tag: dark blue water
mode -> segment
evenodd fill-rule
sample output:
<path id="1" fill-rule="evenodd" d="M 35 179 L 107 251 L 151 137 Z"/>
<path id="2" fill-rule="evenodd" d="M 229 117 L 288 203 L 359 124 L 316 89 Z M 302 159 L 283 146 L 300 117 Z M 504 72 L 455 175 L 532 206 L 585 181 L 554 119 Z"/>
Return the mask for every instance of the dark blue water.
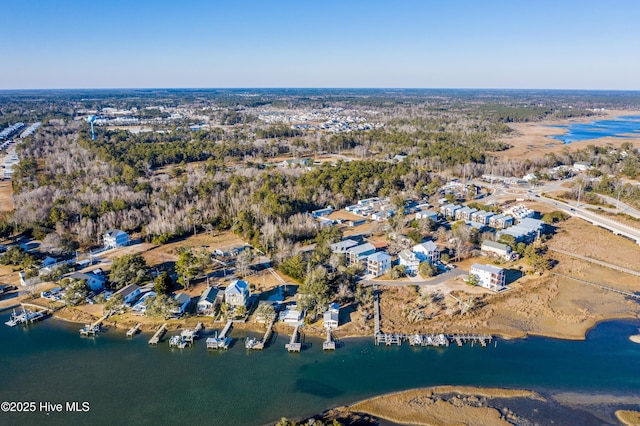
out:
<path id="1" fill-rule="evenodd" d="M 574 142 L 599 138 L 604 137 L 628 138 L 630 134 L 636 133 L 640 138 L 640 116 L 622 116 L 612 120 L 601 120 L 586 124 L 582 123 L 571 124 L 566 126 L 554 126 L 568 130 L 567 134 L 550 136 L 549 137 L 562 141 L 566 144 Z"/>
<path id="2" fill-rule="evenodd" d="M 157 347 L 147 346 L 148 335 L 126 340 L 123 331 L 110 331 L 93 338 L 80 338 L 76 326 L 50 319 L 25 329 L 0 326 L 0 401 L 89 401 L 89 413 L 68 413 L 0 414 L 0 424 L 176 424 L 253 425 L 288 417 L 314 414 L 335 405 L 345 404 L 383 393 L 412 388 L 447 384 L 525 388 L 537 390 L 630 395 L 640 395 L 640 345 L 630 342 L 627 336 L 637 333 L 640 322 L 620 321 L 603 323 L 588 333 L 587 341 L 566 341 L 535 337 L 514 341 L 499 341 L 497 347 L 451 347 L 447 349 L 373 346 L 372 338 L 347 340 L 335 353 L 322 352 L 321 340 L 310 339 L 301 354 L 289 355 L 284 348 L 288 336 L 279 336 L 262 352 L 246 352 L 241 340 L 227 352 L 208 352 L 202 339 L 190 350 L 169 349 L 165 342 Z M 242 339 L 243 333 L 231 335 Z"/>

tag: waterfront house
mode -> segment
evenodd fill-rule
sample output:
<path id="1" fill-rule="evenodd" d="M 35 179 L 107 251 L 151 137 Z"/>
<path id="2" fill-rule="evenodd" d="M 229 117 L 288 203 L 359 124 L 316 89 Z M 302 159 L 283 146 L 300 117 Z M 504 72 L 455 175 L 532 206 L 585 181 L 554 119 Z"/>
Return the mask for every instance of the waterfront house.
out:
<path id="1" fill-rule="evenodd" d="M 213 287 L 207 287 L 200 296 L 196 305 L 196 309 L 198 314 L 205 315 L 211 315 L 214 313 L 215 307 L 219 304 L 220 300 L 220 293 L 218 289 Z"/>
<path id="2" fill-rule="evenodd" d="M 438 247 L 432 240 L 425 242 L 414 246 L 412 250 L 417 257 L 420 261 L 420 262 L 427 261 L 432 264 L 440 260 L 440 251 Z"/>
<path id="3" fill-rule="evenodd" d="M 336 303 L 332 303 L 329 307 L 327 311 L 323 315 L 323 324 L 324 328 L 332 329 L 336 329 L 339 325 L 339 305 Z"/>
<path id="4" fill-rule="evenodd" d="M 385 252 L 377 252 L 367 256 L 367 272 L 375 277 L 379 276 L 383 274 L 391 268 L 391 257 Z"/>
<path id="5" fill-rule="evenodd" d="M 416 255 L 416 254 L 409 250 L 405 249 L 398 254 L 399 264 L 405 267 L 405 270 L 408 275 L 413 275 L 417 274 L 419 269 L 420 261 Z"/>
<path id="6" fill-rule="evenodd" d="M 224 290 L 224 299 L 226 303 L 233 307 L 240 306 L 246 306 L 250 295 L 249 286 L 247 282 L 243 280 L 233 280 L 228 287 Z"/>
<path id="7" fill-rule="evenodd" d="M 153 291 L 149 291 L 144 293 L 132 307 L 130 312 L 134 315 L 144 315 L 146 312 L 148 300 L 153 297 L 155 297 L 158 295 Z"/>
<path id="8" fill-rule="evenodd" d="M 371 243 L 366 243 L 351 247 L 346 250 L 346 254 L 347 262 L 349 265 L 366 261 L 367 257 L 375 252 L 375 248 Z"/>
<path id="9" fill-rule="evenodd" d="M 176 293 L 173 298 L 177 303 L 178 307 L 170 311 L 176 316 L 180 316 L 184 314 L 191 300 L 191 298 L 188 294 L 184 293 Z"/>
<path id="10" fill-rule="evenodd" d="M 121 230 L 113 229 L 109 229 L 103 236 L 104 248 L 108 250 L 109 249 L 125 246 L 129 243 L 129 235 L 125 232 Z"/>
<path id="11" fill-rule="evenodd" d="M 298 308 L 296 304 L 291 304 L 286 307 L 284 311 L 280 312 L 279 316 L 279 320 L 289 325 L 295 326 L 299 324 L 302 318 L 302 312 Z"/>
<path id="12" fill-rule="evenodd" d="M 75 272 L 71 274 L 70 273 L 69 278 L 79 280 L 84 280 L 90 289 L 95 292 L 102 290 L 104 286 L 105 279 L 103 275 L 92 273 L 85 273 Z"/>
<path id="13" fill-rule="evenodd" d="M 496 266 L 480 264 L 476 263 L 471 266 L 470 273 L 471 274 L 475 275 L 478 281 L 478 285 L 494 291 L 501 291 L 505 286 L 505 278 L 504 269 Z"/>
<path id="14" fill-rule="evenodd" d="M 137 299 L 141 292 L 140 287 L 135 284 L 131 284 L 124 287 L 117 291 L 114 295 L 120 295 L 123 300 L 123 305 L 128 306 L 132 306 L 133 302 Z"/>

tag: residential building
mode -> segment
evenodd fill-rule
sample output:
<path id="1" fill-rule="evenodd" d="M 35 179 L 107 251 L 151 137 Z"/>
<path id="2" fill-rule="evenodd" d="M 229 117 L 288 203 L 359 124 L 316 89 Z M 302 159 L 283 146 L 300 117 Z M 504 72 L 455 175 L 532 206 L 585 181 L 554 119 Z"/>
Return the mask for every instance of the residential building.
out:
<path id="1" fill-rule="evenodd" d="M 455 218 L 456 216 L 457 211 L 461 209 L 463 207 L 462 206 L 455 204 L 448 204 L 441 207 L 440 208 L 441 213 L 446 217 L 449 218 Z"/>
<path id="2" fill-rule="evenodd" d="M 367 257 L 375 252 L 375 248 L 372 244 L 368 243 L 364 243 L 356 246 L 351 247 L 346 250 L 346 258 L 349 265 L 351 264 L 363 262 L 367 259 Z"/>
<path id="3" fill-rule="evenodd" d="M 219 304 L 220 300 L 220 294 L 219 289 L 212 287 L 207 287 L 201 295 L 196 305 L 196 309 L 198 314 L 207 315 L 211 315 L 214 313 L 215 307 Z"/>
<path id="4" fill-rule="evenodd" d="M 183 315 L 185 313 L 188 306 L 191 300 L 191 298 L 188 294 L 184 293 L 178 293 L 174 295 L 174 300 L 177 302 L 178 306 L 177 308 L 171 311 L 174 315 L 179 316 Z"/>
<path id="5" fill-rule="evenodd" d="M 458 220 L 470 221 L 471 219 L 471 215 L 476 212 L 477 212 L 477 209 L 468 207 L 469 206 L 465 206 L 455 212 L 455 219 Z"/>
<path id="6" fill-rule="evenodd" d="M 377 252 L 372 254 L 367 257 L 367 273 L 368 273 L 376 277 L 382 275 L 391 268 L 391 257 L 385 252 Z"/>
<path id="7" fill-rule="evenodd" d="M 409 250 L 405 249 L 398 254 L 399 264 L 405 267 L 406 273 L 409 275 L 414 275 L 418 273 L 419 269 L 420 261 L 416 255 L 416 254 Z"/>
<path id="8" fill-rule="evenodd" d="M 503 214 L 500 214 L 489 217 L 489 226 L 499 229 L 502 229 L 514 225 L 514 219 L 512 216 L 508 216 Z"/>
<path id="9" fill-rule="evenodd" d="M 505 280 L 504 269 L 496 266 L 480 264 L 476 263 L 471 266 L 470 273 L 471 274 L 475 275 L 478 280 L 478 285 L 494 291 L 499 291 L 505 287 Z"/>
<path id="10" fill-rule="evenodd" d="M 488 225 L 490 221 L 490 220 L 494 215 L 494 213 L 487 211 L 482 211 L 482 210 L 473 213 L 471 219 L 474 222 L 484 225 Z"/>
<path id="11" fill-rule="evenodd" d="M 140 287 L 135 284 L 131 284 L 122 288 L 115 293 L 114 296 L 119 295 L 123 298 L 123 304 L 127 306 L 131 306 L 136 299 L 137 299 L 141 292 Z"/>
<path id="12" fill-rule="evenodd" d="M 250 295 L 249 286 L 247 282 L 243 280 L 233 280 L 230 284 L 225 290 L 224 295 L 225 302 L 230 305 L 234 307 L 239 306 L 246 306 Z"/>
<path id="13" fill-rule="evenodd" d="M 540 220 L 531 218 L 524 218 L 516 225 L 499 231 L 496 235 L 498 239 L 503 235 L 511 235 L 516 242 L 521 242 L 530 243 L 539 238 L 542 232 L 544 232 L 545 226 L 544 222 Z"/>
<path id="14" fill-rule="evenodd" d="M 84 280 L 90 289 L 95 292 L 99 291 L 103 289 L 105 280 L 104 276 L 98 274 L 92 273 L 85 273 L 75 272 L 71 274 L 70 273 L 69 278 L 74 279 L 80 280 Z"/>
<path id="15" fill-rule="evenodd" d="M 147 307 L 147 302 L 150 298 L 158 295 L 154 291 L 149 291 L 144 293 L 132 307 L 130 312 L 135 315 L 145 315 Z"/>
<path id="16" fill-rule="evenodd" d="M 591 168 L 591 164 L 588 162 L 575 162 L 573 165 L 573 170 L 577 172 L 590 170 L 589 169 Z"/>
<path id="17" fill-rule="evenodd" d="M 359 245 L 357 241 L 349 239 L 346 239 L 339 242 L 330 245 L 330 249 L 332 253 L 344 254 L 350 248 Z"/>
<path id="18" fill-rule="evenodd" d="M 430 210 L 424 210 L 416 213 L 415 216 L 416 219 L 429 219 L 435 222 L 437 222 L 438 218 L 438 213 L 434 211 Z"/>
<path id="19" fill-rule="evenodd" d="M 318 218 L 320 217 L 327 216 L 333 212 L 333 207 L 329 206 L 329 207 L 322 209 L 312 211 L 311 213 L 314 218 Z"/>
<path id="20" fill-rule="evenodd" d="M 330 329 L 336 329 L 339 325 L 339 305 L 336 303 L 332 303 L 329 307 L 327 311 L 323 315 L 323 327 Z"/>
<path id="21" fill-rule="evenodd" d="M 103 239 L 105 249 L 111 249 L 123 246 L 126 246 L 129 242 L 129 235 L 125 232 L 121 230 L 114 229 L 110 229 L 104 234 Z"/>
<path id="22" fill-rule="evenodd" d="M 511 252 L 512 250 L 510 246 L 505 244 L 489 240 L 485 240 L 482 244 L 481 249 L 482 252 L 488 254 L 492 254 L 508 259 L 511 257 Z"/>
<path id="23" fill-rule="evenodd" d="M 417 257 L 420 261 L 420 262 L 427 261 L 432 264 L 440 260 L 440 251 L 438 247 L 432 240 L 425 242 L 414 246 L 412 250 Z"/>
<path id="24" fill-rule="evenodd" d="M 296 304 L 292 304 L 287 306 L 284 311 L 280 312 L 279 317 L 280 321 L 290 325 L 295 326 L 299 324 L 302 318 L 302 312 L 298 308 Z"/>

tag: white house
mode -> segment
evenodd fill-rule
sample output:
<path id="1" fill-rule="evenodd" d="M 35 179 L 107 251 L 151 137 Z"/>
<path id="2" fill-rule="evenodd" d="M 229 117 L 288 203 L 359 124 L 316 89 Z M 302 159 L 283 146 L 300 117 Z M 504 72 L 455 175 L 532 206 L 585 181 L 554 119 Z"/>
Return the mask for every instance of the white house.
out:
<path id="1" fill-rule="evenodd" d="M 297 326 L 302 318 L 302 312 L 298 309 L 296 304 L 292 304 L 287 306 L 284 311 L 280 312 L 279 317 L 280 321 L 293 326 Z"/>
<path id="2" fill-rule="evenodd" d="M 505 287 L 505 280 L 504 269 L 497 266 L 480 264 L 476 263 L 471 266 L 470 273 L 471 274 L 475 275 L 478 280 L 478 285 L 495 291 L 499 291 Z"/>
<path id="3" fill-rule="evenodd" d="M 246 306 L 250 295 L 249 286 L 247 282 L 243 280 L 233 280 L 230 284 L 225 290 L 224 295 L 225 302 L 233 307 L 238 306 Z"/>
<path id="4" fill-rule="evenodd" d="M 119 295 L 122 297 L 124 305 L 129 306 L 133 303 L 140 294 L 140 287 L 135 284 L 131 284 L 124 287 L 117 291 L 114 295 Z"/>
<path id="5" fill-rule="evenodd" d="M 133 315 L 145 315 L 147 307 L 147 302 L 150 298 L 158 295 L 154 291 L 148 291 L 142 295 L 138 301 L 132 306 L 131 310 Z"/>
<path id="6" fill-rule="evenodd" d="M 575 162 L 573 165 L 573 170 L 577 172 L 590 170 L 589 169 L 591 168 L 591 164 L 588 162 Z"/>
<path id="7" fill-rule="evenodd" d="M 198 314 L 208 315 L 212 315 L 216 306 L 218 303 L 220 298 L 218 297 L 219 293 L 219 289 L 212 287 L 207 287 L 201 295 L 197 303 L 196 307 Z"/>
<path id="8" fill-rule="evenodd" d="M 346 257 L 349 265 L 352 264 L 366 261 L 368 256 L 375 253 L 375 247 L 369 243 L 363 244 L 351 247 L 346 250 Z"/>
<path id="9" fill-rule="evenodd" d="M 432 240 L 425 242 L 414 246 L 412 250 L 420 261 L 427 261 L 432 264 L 440 260 L 440 251 L 438 247 Z"/>
<path id="10" fill-rule="evenodd" d="M 178 293 L 173 296 L 174 300 L 178 303 L 178 307 L 175 309 L 171 311 L 174 315 L 179 316 L 184 314 L 188 305 L 190 304 L 191 298 L 188 294 L 184 293 Z"/>
<path id="11" fill-rule="evenodd" d="M 418 273 L 420 262 L 416 254 L 409 250 L 406 249 L 401 251 L 398 255 L 399 260 L 399 264 L 405 267 L 406 273 L 410 275 L 414 275 Z"/>
<path id="12" fill-rule="evenodd" d="M 511 256 L 511 247 L 508 245 L 496 242 L 490 240 L 486 240 L 482 243 L 481 250 L 482 252 L 488 254 L 495 254 L 508 260 Z"/>
<path id="13" fill-rule="evenodd" d="M 323 327 L 331 329 L 336 329 L 339 324 L 339 305 L 336 303 L 332 303 L 324 314 L 323 317 Z"/>
<path id="14" fill-rule="evenodd" d="M 426 210 L 415 213 L 415 217 L 417 219 L 429 219 L 435 222 L 437 222 L 438 218 L 438 213 L 434 211 L 430 210 Z"/>
<path id="15" fill-rule="evenodd" d="M 372 254 L 367 257 L 367 272 L 372 275 L 377 277 L 385 273 L 389 269 L 391 268 L 391 257 L 385 252 L 377 252 Z"/>
<path id="16" fill-rule="evenodd" d="M 125 232 L 121 230 L 113 229 L 109 229 L 103 236 L 104 245 L 105 249 L 110 249 L 125 246 L 129 243 L 129 235 Z"/>
<path id="17" fill-rule="evenodd" d="M 98 274 L 90 273 L 85 273 L 75 272 L 68 276 L 72 279 L 84 280 L 89 288 L 93 291 L 98 291 L 102 289 L 104 285 L 104 280 L 105 282 L 104 276 Z"/>

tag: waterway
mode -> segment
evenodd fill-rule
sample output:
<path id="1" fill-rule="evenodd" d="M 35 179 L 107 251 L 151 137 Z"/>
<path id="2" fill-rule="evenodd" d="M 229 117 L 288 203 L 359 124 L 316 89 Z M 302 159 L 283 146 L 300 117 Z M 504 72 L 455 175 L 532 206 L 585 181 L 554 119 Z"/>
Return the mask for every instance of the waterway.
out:
<path id="1" fill-rule="evenodd" d="M 127 339 L 121 330 L 110 330 L 93 338 L 79 337 L 78 325 L 50 319 L 25 328 L 3 326 L 9 315 L 2 314 L 0 320 L 0 401 L 28 401 L 62 403 L 72 401 L 89 402 L 89 411 L 74 413 L 0 413 L 0 424 L 168 424 L 257 425 L 276 420 L 283 416 L 293 417 L 314 414 L 332 406 L 350 403 L 375 395 L 405 389 L 445 384 L 507 387 L 539 390 L 624 395 L 640 395 L 640 345 L 628 341 L 628 336 L 637 333 L 640 321 L 618 321 L 602 323 L 588 333 L 586 341 L 567 341 L 535 337 L 519 340 L 499 342 L 486 348 L 476 347 L 423 348 L 374 346 L 372 338 L 349 339 L 335 352 L 323 352 L 321 340 L 308 339 L 301 354 L 288 354 L 284 348 L 289 336 L 278 335 L 264 351 L 248 352 L 240 339 L 226 352 L 206 351 L 204 338 L 187 350 L 170 349 L 165 341 L 156 347 L 147 346 L 148 334 Z M 242 339 L 244 333 L 231 335 Z"/>
<path id="2" fill-rule="evenodd" d="M 640 116 L 622 116 L 607 120 L 599 120 L 588 123 L 575 123 L 564 126 L 553 126 L 567 130 L 566 134 L 549 136 L 551 138 L 559 140 L 566 144 L 580 141 L 606 137 L 628 138 L 629 137 L 640 137 Z"/>

